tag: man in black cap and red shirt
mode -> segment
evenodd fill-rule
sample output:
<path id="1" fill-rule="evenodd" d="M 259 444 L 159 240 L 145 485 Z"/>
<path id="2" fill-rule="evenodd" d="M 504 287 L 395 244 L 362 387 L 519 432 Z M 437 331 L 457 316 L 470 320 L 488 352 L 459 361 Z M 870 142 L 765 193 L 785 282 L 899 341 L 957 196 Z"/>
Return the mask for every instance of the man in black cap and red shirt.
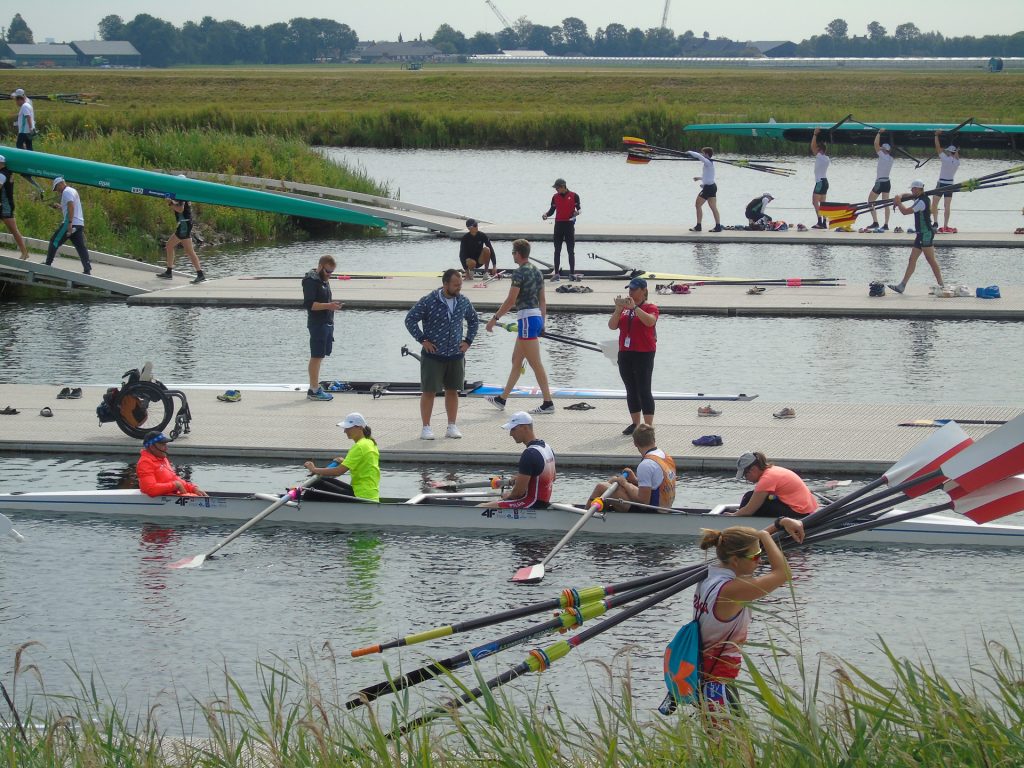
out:
<path id="1" fill-rule="evenodd" d="M 550 209 L 541 217 L 546 221 L 552 214 L 556 215 L 553 235 L 554 245 L 554 273 L 551 280 L 556 281 L 560 279 L 560 258 L 563 241 L 565 243 L 568 255 L 570 273 L 575 273 L 575 243 L 574 230 L 576 217 L 580 212 L 581 201 L 578 194 L 569 190 L 564 179 L 558 177 L 552 187 L 557 191 L 552 197 Z"/>
<path id="2" fill-rule="evenodd" d="M 493 276 L 497 274 L 495 250 L 487 235 L 479 230 L 478 222 L 471 218 L 466 221 L 467 233 L 461 238 L 459 258 L 467 281 L 473 281 L 475 269 L 479 267 L 485 269 L 490 265 L 490 274 Z"/>

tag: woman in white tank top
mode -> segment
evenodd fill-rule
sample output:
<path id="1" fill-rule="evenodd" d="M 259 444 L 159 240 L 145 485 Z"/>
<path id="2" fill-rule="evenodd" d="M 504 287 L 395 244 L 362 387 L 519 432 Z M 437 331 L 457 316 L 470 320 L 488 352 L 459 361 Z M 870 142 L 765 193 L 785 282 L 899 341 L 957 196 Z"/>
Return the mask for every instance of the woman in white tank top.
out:
<path id="1" fill-rule="evenodd" d="M 747 604 L 769 594 L 789 580 L 791 575 L 785 556 L 772 537 L 772 533 L 782 528 L 796 541 L 804 541 L 803 522 L 789 518 L 779 518 L 775 523 L 760 531 L 744 526 L 733 526 L 722 531 L 705 530 L 700 546 L 704 551 L 714 547 L 719 561 L 709 567 L 707 577 L 697 585 L 694 597 L 694 614 L 701 627 L 701 690 L 703 699 L 711 709 L 727 709 L 738 704 L 738 696 L 732 683 L 738 675 L 741 662 L 740 648 L 745 643 L 752 612 Z M 770 572 L 755 576 L 762 555 L 767 555 Z"/>

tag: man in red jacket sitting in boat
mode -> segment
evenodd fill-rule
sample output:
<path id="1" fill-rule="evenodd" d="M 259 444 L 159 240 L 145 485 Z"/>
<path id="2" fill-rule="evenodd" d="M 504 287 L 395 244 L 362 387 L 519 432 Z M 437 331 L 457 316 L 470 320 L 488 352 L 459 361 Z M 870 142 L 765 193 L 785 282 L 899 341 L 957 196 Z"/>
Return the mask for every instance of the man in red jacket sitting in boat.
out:
<path id="1" fill-rule="evenodd" d="M 168 448 L 169 438 L 161 432 L 151 431 L 145 436 L 136 469 L 140 490 L 147 495 L 152 497 L 170 495 L 185 495 L 208 496 L 198 486 L 179 477 L 172 467 L 168 457 Z"/>

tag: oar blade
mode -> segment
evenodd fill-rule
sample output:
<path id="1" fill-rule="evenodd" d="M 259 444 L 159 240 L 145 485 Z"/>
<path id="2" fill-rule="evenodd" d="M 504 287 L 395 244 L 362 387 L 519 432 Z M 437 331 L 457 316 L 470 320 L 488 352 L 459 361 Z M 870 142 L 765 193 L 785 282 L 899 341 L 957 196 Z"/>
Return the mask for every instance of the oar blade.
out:
<path id="1" fill-rule="evenodd" d="M 973 444 L 973 440 L 954 421 L 943 426 L 905 455 L 885 473 L 884 477 L 888 485 L 894 486 L 937 469 L 953 457 Z M 912 498 L 934 489 L 943 482 L 942 478 L 938 478 L 931 482 L 926 482 L 903 491 Z"/>
<path id="2" fill-rule="evenodd" d="M 957 498 L 1008 477 L 1024 472 L 1024 414 L 1021 414 L 982 438 L 967 451 L 952 456 L 941 464 L 943 474 L 950 480 L 955 482 L 956 487 L 949 490 L 951 497 Z M 948 424 L 939 431 L 945 430 L 954 424 Z"/>
<path id="3" fill-rule="evenodd" d="M 17 531 L 13 527 L 12 521 L 4 515 L 0 513 L 0 535 L 6 534 L 15 541 L 19 543 L 24 542 L 24 537 Z"/>
<path id="4" fill-rule="evenodd" d="M 636 164 L 645 165 L 650 163 L 652 159 L 650 156 L 638 154 L 631 152 L 626 155 L 627 164 Z"/>
<path id="5" fill-rule="evenodd" d="M 953 501 L 954 509 L 980 525 L 1024 510 L 1024 475 L 1004 479 L 967 494 Z"/>
<path id="6" fill-rule="evenodd" d="M 202 566 L 207 556 L 206 554 L 203 554 L 185 558 L 168 565 L 169 568 L 176 569 L 191 569 L 198 568 Z"/>
<path id="7" fill-rule="evenodd" d="M 635 146 L 638 145 L 645 145 L 647 144 L 646 140 L 641 138 L 629 136 L 624 136 L 622 140 L 623 144 Z"/>
<path id="8" fill-rule="evenodd" d="M 545 575 L 545 567 L 543 563 L 537 563 L 537 564 L 521 568 L 512 576 L 511 581 L 516 583 L 525 584 L 536 584 L 541 582 Z"/>

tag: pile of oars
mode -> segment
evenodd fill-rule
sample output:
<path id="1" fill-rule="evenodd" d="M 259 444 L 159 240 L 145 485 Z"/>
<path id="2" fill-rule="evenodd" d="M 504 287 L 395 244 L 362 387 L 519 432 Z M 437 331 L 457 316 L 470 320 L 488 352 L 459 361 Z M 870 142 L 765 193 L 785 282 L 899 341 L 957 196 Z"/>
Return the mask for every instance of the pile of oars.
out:
<path id="1" fill-rule="evenodd" d="M 695 162 L 699 160 L 687 152 L 649 144 L 643 139 L 635 137 L 625 136 L 623 142 L 627 149 L 627 163 L 634 164 L 647 164 L 653 160 L 689 161 Z M 779 161 L 759 160 L 727 160 L 722 158 L 712 157 L 712 162 L 734 166 L 740 168 L 763 172 L 778 176 L 789 177 L 797 172 L 793 169 L 780 167 L 768 163 Z"/>
<path id="2" fill-rule="evenodd" d="M 895 463 L 883 476 L 804 518 L 806 538 L 801 545 L 782 534 L 775 534 L 784 550 L 808 546 L 858 531 L 900 522 L 944 510 L 954 510 L 981 524 L 1024 510 L 1024 477 L 1014 477 L 1024 471 L 1024 414 L 974 443 L 954 422 L 944 426 Z M 708 569 L 704 563 L 614 584 L 562 591 L 557 597 L 513 609 L 436 628 L 352 651 L 354 658 L 487 627 L 552 610 L 560 611 L 555 617 L 391 679 L 361 689 L 345 706 L 352 709 L 463 667 L 491 655 L 555 631 L 575 630 L 590 620 L 620 608 L 598 625 L 579 630 L 571 637 L 531 651 L 522 661 L 495 677 L 394 729 L 388 736 L 394 739 L 481 697 L 483 693 L 532 672 L 542 672 L 588 640 L 674 596 L 703 579 Z M 940 488 L 949 496 L 947 501 L 922 509 L 885 516 L 895 505 Z"/>
<path id="3" fill-rule="evenodd" d="M 942 186 L 923 192 L 922 197 L 947 193 L 970 192 L 1024 183 L 1024 165 L 1018 165 L 1007 169 L 950 185 Z M 851 225 L 861 213 L 876 210 L 895 205 L 895 199 L 879 199 L 872 202 L 863 202 L 854 204 L 827 202 L 820 204 L 819 211 L 829 222 L 829 226 L 841 227 Z M 902 199 L 906 202 L 907 196 Z"/>

